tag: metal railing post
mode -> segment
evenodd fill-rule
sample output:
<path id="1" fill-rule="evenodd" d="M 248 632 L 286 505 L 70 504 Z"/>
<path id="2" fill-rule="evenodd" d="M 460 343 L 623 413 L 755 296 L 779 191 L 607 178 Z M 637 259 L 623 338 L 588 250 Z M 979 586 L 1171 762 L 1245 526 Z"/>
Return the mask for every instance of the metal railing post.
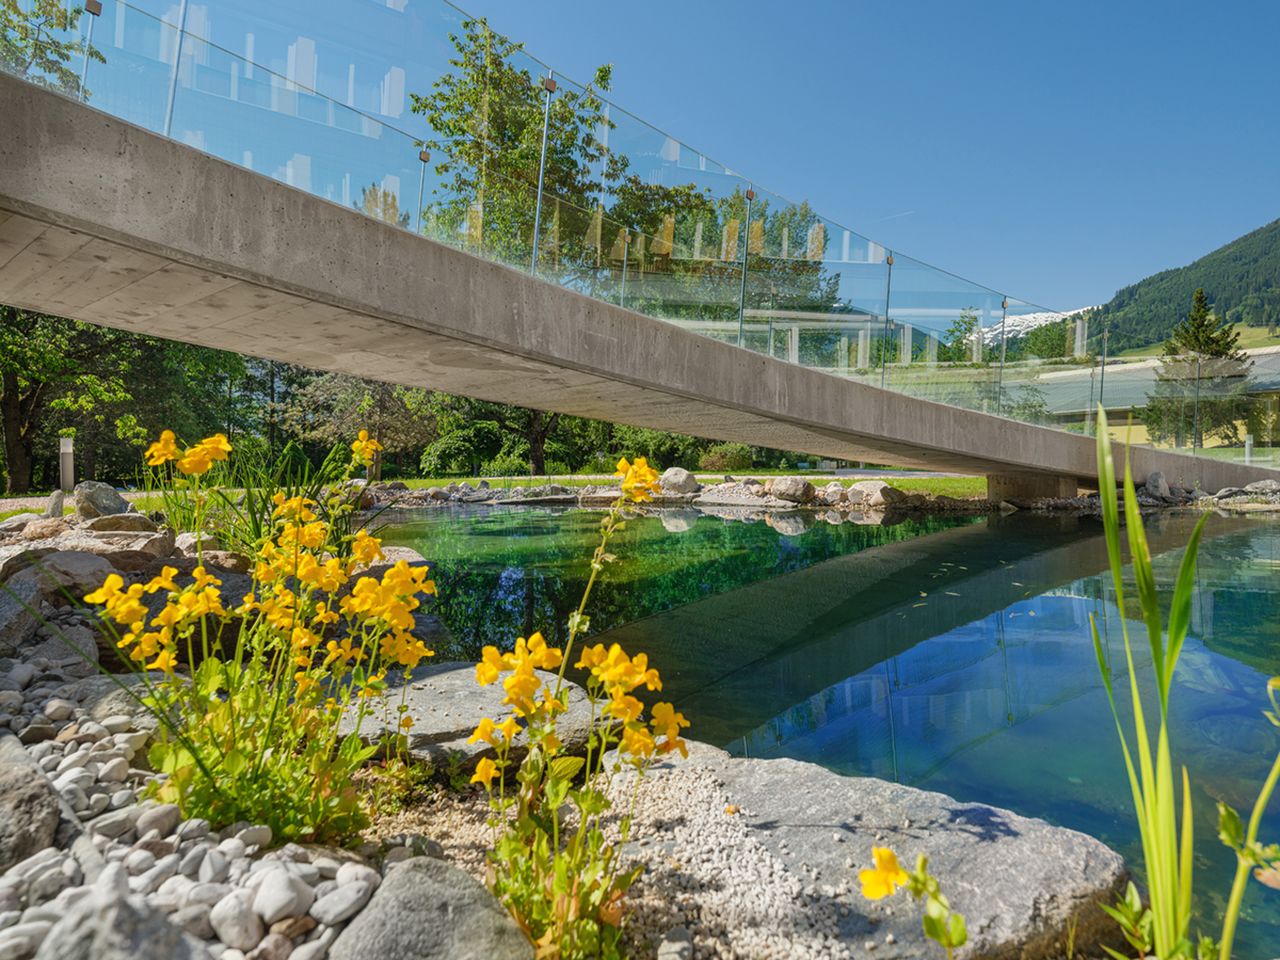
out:
<path id="1" fill-rule="evenodd" d="M 1003 371 L 1006 355 L 1006 327 L 1008 300 L 1005 296 L 1002 300 L 1002 319 L 1000 329 L 1000 343 L 1001 347 L 997 378 L 997 416 L 1002 415 L 1003 409 Z"/>
<path id="2" fill-rule="evenodd" d="M 175 59 L 167 97 L 163 127 L 163 133 L 164 137 L 170 137 L 178 82 L 188 5 L 187 0 L 181 0 L 179 15 L 178 31 L 175 49 Z"/>
<path id="3" fill-rule="evenodd" d="M 101 0 L 86 0 L 83 11 L 90 16 L 86 33 L 83 64 L 80 79 L 80 98 L 82 102 L 87 102 L 87 74 L 90 57 L 95 22 L 102 11 Z"/>
<path id="4" fill-rule="evenodd" d="M 746 201 L 746 215 L 743 232 L 743 250 L 741 264 L 741 273 L 739 311 L 739 326 L 737 344 L 740 347 L 744 346 L 744 315 L 750 236 L 750 228 L 752 205 L 754 198 L 754 189 L 748 188 L 745 193 Z"/>
<path id="5" fill-rule="evenodd" d="M 894 259 L 890 251 L 886 257 L 887 270 L 886 285 L 886 296 L 884 326 L 884 336 L 882 342 L 882 362 L 881 389 L 886 388 L 887 357 L 890 319 L 890 306 L 892 271 Z"/>
<path id="6" fill-rule="evenodd" d="M 540 159 L 533 231 L 533 247 L 531 255 L 531 273 L 536 274 L 538 258 L 540 233 L 540 224 L 546 164 L 551 98 L 555 91 L 554 71 L 548 70 L 548 76 L 543 80 L 544 96 L 544 111 Z"/>
<path id="7" fill-rule="evenodd" d="M 422 148 L 419 153 L 420 165 L 420 173 L 415 226 L 415 232 L 420 235 L 422 234 L 422 215 L 425 179 L 425 170 L 430 158 L 429 152 Z"/>

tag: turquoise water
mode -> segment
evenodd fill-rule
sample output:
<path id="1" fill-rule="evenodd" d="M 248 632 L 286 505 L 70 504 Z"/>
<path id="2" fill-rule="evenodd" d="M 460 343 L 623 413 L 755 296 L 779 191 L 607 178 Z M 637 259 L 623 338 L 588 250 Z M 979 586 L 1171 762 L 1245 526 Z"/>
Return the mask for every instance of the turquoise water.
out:
<path id="1" fill-rule="evenodd" d="M 873 775 L 1009 808 L 1099 836 L 1137 864 L 1140 852 L 1119 750 L 1089 637 L 1089 616 L 1094 616 L 1114 657 L 1124 658 L 1100 525 L 1095 520 L 1022 515 L 875 526 L 816 524 L 804 531 L 680 514 L 632 519 L 614 544 L 621 563 L 611 567 L 590 608 L 594 638 L 648 652 L 664 676 L 664 691 L 695 723 L 689 734 L 745 756 L 802 758 L 850 775 Z M 1216 840 L 1216 801 L 1247 811 L 1279 743 L 1263 715 L 1265 678 L 1280 671 L 1280 522 L 1214 517 L 1202 545 L 1191 629 L 1175 679 L 1171 715 L 1175 760 L 1190 769 L 1196 814 L 1197 898 L 1206 915 L 1219 915 L 1234 859 Z M 553 638 L 580 597 L 600 515 L 525 508 L 464 514 L 439 511 L 389 530 L 388 541 L 414 545 L 433 561 L 440 592 L 438 611 L 455 638 L 445 657 L 474 657 L 480 647 L 539 629 Z M 1280 893 L 1252 885 L 1236 953 L 1241 960 L 1266 960 L 1280 952 Z M 1168 590 L 1194 517 L 1164 516 L 1149 525 L 1159 581 Z M 1141 680 L 1151 680 L 1142 631 L 1133 608 L 1128 611 Z M 1280 840 L 1280 800 L 1264 821 L 1262 840 Z"/>

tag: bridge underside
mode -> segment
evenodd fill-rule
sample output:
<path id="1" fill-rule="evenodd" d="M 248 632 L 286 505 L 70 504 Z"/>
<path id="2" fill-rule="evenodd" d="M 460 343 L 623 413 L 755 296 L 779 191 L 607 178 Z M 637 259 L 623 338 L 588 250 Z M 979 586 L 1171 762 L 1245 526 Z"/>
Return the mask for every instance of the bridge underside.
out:
<path id="1" fill-rule="evenodd" d="M 1096 474 L 1091 439 L 888 392 L 737 348 L 576 293 L 391 226 L 138 128 L 50 92 L 0 74 L 0 299 L 2 303 L 148 334 L 334 371 L 576 415 L 851 460 L 1000 476 L 1002 495 L 1072 492 Z M 1270 471 L 1134 449 L 1135 473 L 1162 470 L 1171 482 L 1214 489 L 1267 476 Z"/>

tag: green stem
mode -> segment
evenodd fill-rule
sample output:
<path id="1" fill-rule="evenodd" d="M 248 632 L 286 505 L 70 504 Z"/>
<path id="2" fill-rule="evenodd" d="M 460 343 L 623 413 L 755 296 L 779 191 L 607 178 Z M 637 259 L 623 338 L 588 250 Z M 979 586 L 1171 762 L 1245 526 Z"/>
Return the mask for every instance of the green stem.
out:
<path id="1" fill-rule="evenodd" d="M 1219 960 L 1230 960 L 1236 925 L 1251 866 L 1242 853 L 1237 852 L 1238 862 L 1224 919 L 1220 944 Z M 1249 850 L 1255 843 L 1261 820 L 1280 775 L 1280 753 L 1278 753 L 1256 801 L 1249 822 L 1243 850 Z"/>

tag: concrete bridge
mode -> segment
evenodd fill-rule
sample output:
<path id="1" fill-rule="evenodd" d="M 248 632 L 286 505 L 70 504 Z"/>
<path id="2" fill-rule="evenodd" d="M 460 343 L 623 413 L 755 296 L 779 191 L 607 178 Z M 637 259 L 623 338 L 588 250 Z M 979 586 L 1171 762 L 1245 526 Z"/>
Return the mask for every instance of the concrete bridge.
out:
<path id="1" fill-rule="evenodd" d="M 344 373 L 587 417 L 850 460 L 986 474 L 993 497 L 1067 495 L 1095 481 L 1093 440 L 895 393 L 739 348 L 571 291 L 408 232 L 170 140 L 51 91 L 0 74 L 0 302 L 80 320 Z M 1271 471 L 1136 448 L 1132 456 L 1138 479 L 1157 469 L 1173 483 L 1215 489 L 1275 475 Z"/>

